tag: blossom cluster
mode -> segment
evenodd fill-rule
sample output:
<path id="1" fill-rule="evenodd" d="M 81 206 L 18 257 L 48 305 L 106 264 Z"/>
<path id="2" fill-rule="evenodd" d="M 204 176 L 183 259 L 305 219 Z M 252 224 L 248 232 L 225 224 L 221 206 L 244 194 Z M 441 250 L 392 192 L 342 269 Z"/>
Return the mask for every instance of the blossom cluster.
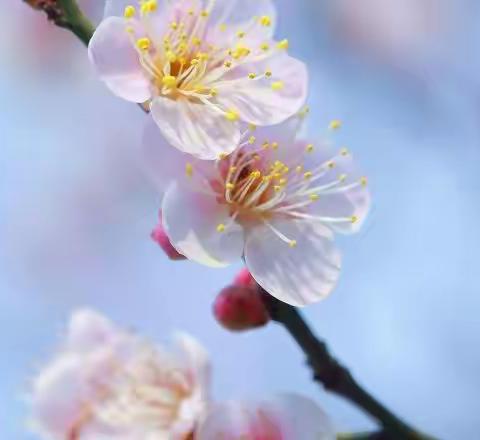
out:
<path id="1" fill-rule="evenodd" d="M 337 282 L 341 265 L 340 254 L 334 243 L 334 233 L 348 234 L 358 231 L 366 218 L 370 205 L 367 178 L 357 171 L 348 148 L 334 149 L 327 140 L 313 140 L 303 135 L 302 127 L 307 111 L 306 105 L 308 77 L 305 64 L 288 54 L 289 40 L 275 38 L 276 11 L 271 0 L 141 0 L 137 3 L 123 0 L 107 0 L 106 17 L 98 27 L 89 44 L 89 56 L 100 78 L 113 93 L 126 100 L 142 104 L 152 115 L 145 129 L 143 142 L 151 174 L 162 195 L 163 245 L 171 248 L 169 252 L 212 267 L 224 267 L 242 257 L 256 281 L 273 296 L 294 306 L 303 306 L 328 296 Z M 335 120 L 330 125 L 331 130 L 339 129 L 341 122 Z"/>
<path id="2" fill-rule="evenodd" d="M 325 413 L 310 399 L 296 394 L 281 394 L 265 400 L 213 402 L 210 391 L 211 368 L 207 352 L 192 336 L 181 334 L 176 336 L 175 350 L 157 346 L 133 333 L 121 329 L 99 313 L 89 310 L 79 310 L 72 316 L 63 346 L 51 362 L 45 366 L 33 383 L 31 397 L 33 429 L 45 439 L 60 440 L 261 440 L 333 440 L 335 436 L 331 423 Z"/>

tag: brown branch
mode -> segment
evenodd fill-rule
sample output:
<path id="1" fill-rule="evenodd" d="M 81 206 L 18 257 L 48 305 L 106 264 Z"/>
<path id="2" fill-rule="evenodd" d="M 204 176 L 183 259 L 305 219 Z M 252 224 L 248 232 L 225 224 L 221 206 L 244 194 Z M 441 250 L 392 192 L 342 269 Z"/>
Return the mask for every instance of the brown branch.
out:
<path id="1" fill-rule="evenodd" d="M 314 375 L 314 380 L 319 383 L 327 390 L 345 398 L 362 409 L 382 426 L 383 432 L 375 434 L 371 437 L 365 437 L 386 440 L 433 440 L 433 438 L 420 433 L 401 420 L 365 390 L 357 383 L 347 368 L 340 364 L 331 354 L 326 344 L 315 336 L 297 309 L 276 299 L 261 289 L 265 303 L 273 320 L 283 325 L 300 347 L 306 356 Z"/>

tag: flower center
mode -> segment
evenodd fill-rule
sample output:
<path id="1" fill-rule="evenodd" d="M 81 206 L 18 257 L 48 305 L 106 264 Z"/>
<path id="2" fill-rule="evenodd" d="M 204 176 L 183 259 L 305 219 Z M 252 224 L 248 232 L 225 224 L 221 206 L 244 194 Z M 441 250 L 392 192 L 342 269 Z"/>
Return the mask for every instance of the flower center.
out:
<path id="1" fill-rule="evenodd" d="M 349 191 L 367 184 L 367 180 L 364 176 L 359 179 L 337 171 L 337 162 L 349 155 L 348 149 L 343 149 L 335 156 L 310 168 L 305 165 L 307 156 L 313 154 L 315 149 L 314 144 L 308 144 L 297 154 L 279 154 L 280 150 L 297 148 L 297 146 L 281 145 L 276 140 L 266 140 L 259 144 L 254 136 L 250 136 L 232 155 L 218 159 L 216 163 L 217 177 L 204 181 L 214 193 L 220 204 L 228 205 L 230 214 L 230 223 L 217 225 L 217 232 L 224 232 L 235 221 L 246 227 L 261 223 L 266 225 L 281 239 L 292 247 L 296 247 L 296 240 L 287 237 L 275 228 L 271 221 L 278 220 L 301 220 L 319 222 L 326 224 L 341 223 L 355 223 L 359 220 L 356 216 L 342 217 L 329 217 L 318 212 L 313 205 L 326 196 Z M 194 172 L 192 164 L 187 164 L 187 175 L 191 177 Z"/>

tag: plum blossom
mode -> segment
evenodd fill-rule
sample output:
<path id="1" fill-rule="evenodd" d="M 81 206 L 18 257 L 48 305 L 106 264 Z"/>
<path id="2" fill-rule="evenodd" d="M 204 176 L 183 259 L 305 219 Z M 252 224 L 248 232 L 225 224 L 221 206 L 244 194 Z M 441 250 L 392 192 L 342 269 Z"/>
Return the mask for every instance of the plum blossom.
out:
<path id="1" fill-rule="evenodd" d="M 109 320 L 95 312 L 84 310 L 75 313 L 71 319 L 65 345 L 52 362 L 44 368 L 34 381 L 31 396 L 33 427 L 44 438 L 55 440 L 181 440 L 190 438 L 197 421 L 207 406 L 209 395 L 209 364 L 205 350 L 190 336 L 180 334 L 177 340 L 178 352 L 158 348 L 130 333 L 115 327 Z"/>
<path id="2" fill-rule="evenodd" d="M 271 0 L 172 0 L 168 1 L 142 0 L 137 4 L 123 0 L 107 0 L 106 17 L 98 27 L 89 44 L 89 56 L 100 78 L 114 94 L 126 100 L 144 104 L 149 109 L 155 122 L 169 143 L 180 150 L 202 159 L 216 159 L 221 155 L 230 153 L 239 145 L 241 122 L 265 126 L 278 124 L 295 114 L 304 103 L 307 92 L 307 72 L 304 64 L 286 53 L 290 42 L 286 39 L 277 42 L 273 37 L 276 19 L 275 9 Z"/>
<path id="3" fill-rule="evenodd" d="M 164 228 L 173 246 L 189 259 L 213 267 L 224 267 L 243 257 L 250 272 L 258 284 L 276 298 L 296 306 L 303 306 L 326 297 L 336 284 L 340 270 L 340 255 L 334 243 L 334 233 L 348 234 L 357 232 L 366 218 L 371 203 L 366 178 L 355 169 L 351 153 L 344 147 L 336 151 L 326 142 L 313 143 L 298 135 L 302 122 L 302 116 L 297 116 L 278 126 L 245 130 L 237 149 L 229 156 L 213 161 L 199 161 L 168 147 L 152 123 L 145 129 L 144 142 L 152 175 L 163 194 L 162 210 Z M 339 120 L 331 124 L 332 129 L 339 128 Z"/>
<path id="4" fill-rule="evenodd" d="M 312 401 L 302 396 L 291 394 L 285 394 L 276 396 L 268 400 L 257 402 L 247 402 L 233 401 L 213 405 L 208 414 L 200 425 L 196 433 L 195 440 L 235 440 L 239 439 L 258 440 L 332 440 L 336 438 L 332 424 L 326 414 Z"/>

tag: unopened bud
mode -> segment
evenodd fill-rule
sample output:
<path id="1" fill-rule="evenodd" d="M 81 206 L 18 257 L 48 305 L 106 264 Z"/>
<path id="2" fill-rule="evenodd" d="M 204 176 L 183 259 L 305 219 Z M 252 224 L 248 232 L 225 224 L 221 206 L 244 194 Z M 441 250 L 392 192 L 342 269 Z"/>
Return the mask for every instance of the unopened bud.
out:
<path id="1" fill-rule="evenodd" d="M 247 268 L 243 268 L 235 277 L 233 283 L 234 285 L 241 286 L 248 286 L 252 287 L 256 286 L 256 283 L 253 277 Z"/>
<path id="2" fill-rule="evenodd" d="M 256 288 L 250 286 L 240 285 L 232 285 L 223 289 L 216 298 L 213 308 L 214 315 L 218 322 L 224 327 L 233 331 L 241 331 L 261 327 L 269 322 L 270 317 L 259 292 Z"/>
<path id="3" fill-rule="evenodd" d="M 172 260 L 183 260 L 187 258 L 178 252 L 171 243 L 164 229 L 162 222 L 161 216 L 160 214 L 160 219 L 158 224 L 151 233 L 152 240 L 156 242 L 162 249 L 168 257 Z"/>

